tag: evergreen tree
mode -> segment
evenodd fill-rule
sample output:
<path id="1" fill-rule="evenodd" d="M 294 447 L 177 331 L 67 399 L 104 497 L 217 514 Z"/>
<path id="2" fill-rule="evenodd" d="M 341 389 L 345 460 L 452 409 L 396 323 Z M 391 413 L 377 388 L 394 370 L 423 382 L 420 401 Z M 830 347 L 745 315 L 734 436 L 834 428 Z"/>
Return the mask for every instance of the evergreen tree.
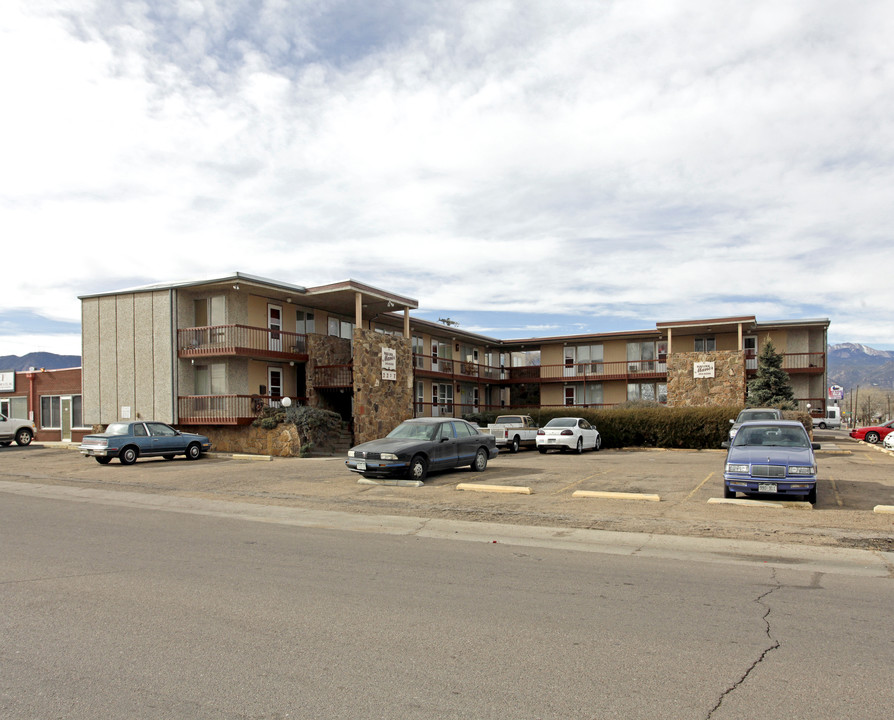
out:
<path id="1" fill-rule="evenodd" d="M 783 355 L 777 352 L 772 342 L 768 339 L 758 357 L 758 367 L 756 377 L 747 383 L 747 405 L 751 407 L 775 407 L 783 409 L 797 409 L 794 400 L 794 392 L 789 375 L 782 369 Z"/>

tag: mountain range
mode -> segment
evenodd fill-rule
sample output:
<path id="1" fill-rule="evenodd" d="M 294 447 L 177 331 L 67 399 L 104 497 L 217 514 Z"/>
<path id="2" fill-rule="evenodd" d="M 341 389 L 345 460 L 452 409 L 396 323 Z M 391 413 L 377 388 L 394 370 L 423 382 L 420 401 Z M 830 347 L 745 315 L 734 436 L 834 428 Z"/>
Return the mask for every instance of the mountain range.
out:
<path id="1" fill-rule="evenodd" d="M 881 389 L 894 389 L 894 352 L 878 350 L 858 343 L 843 343 L 828 346 L 828 376 L 829 384 L 837 384 L 848 390 L 858 386 L 867 387 L 875 386 Z M 60 355 L 43 352 L 36 352 L 20 356 L 0 356 L 0 371 L 23 371 L 34 368 L 56 369 L 77 367 L 81 366 L 81 357 L 73 355 Z"/>
<path id="2" fill-rule="evenodd" d="M 848 390 L 858 387 L 877 387 L 881 389 L 894 389 L 894 352 L 878 350 L 858 343 L 841 343 L 828 347 L 828 376 L 829 384 L 837 384 Z"/>
<path id="3" fill-rule="evenodd" d="M 81 367 L 81 356 L 69 355 L 61 355 L 45 352 L 33 352 L 20 357 L 14 355 L 0 356 L 0 371 L 26 371 L 30 369 L 57 369 Z"/>

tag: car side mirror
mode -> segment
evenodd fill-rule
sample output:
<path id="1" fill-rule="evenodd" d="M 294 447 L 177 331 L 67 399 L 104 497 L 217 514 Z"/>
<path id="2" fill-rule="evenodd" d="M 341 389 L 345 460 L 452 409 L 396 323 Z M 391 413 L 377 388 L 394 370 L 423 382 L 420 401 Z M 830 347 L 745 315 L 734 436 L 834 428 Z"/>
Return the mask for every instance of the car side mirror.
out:
<path id="1" fill-rule="evenodd" d="M 819 443 L 814 443 L 816 442 L 810 444 L 813 450 L 817 450 L 821 449 L 821 444 Z"/>
<path id="2" fill-rule="evenodd" d="M 735 420 L 734 419 L 730 419 L 729 422 L 731 425 L 735 423 Z"/>
<path id="3" fill-rule="evenodd" d="M 727 449 L 731 446 L 730 445 L 729 441 L 724 441 L 721 443 L 721 447 L 725 449 Z"/>

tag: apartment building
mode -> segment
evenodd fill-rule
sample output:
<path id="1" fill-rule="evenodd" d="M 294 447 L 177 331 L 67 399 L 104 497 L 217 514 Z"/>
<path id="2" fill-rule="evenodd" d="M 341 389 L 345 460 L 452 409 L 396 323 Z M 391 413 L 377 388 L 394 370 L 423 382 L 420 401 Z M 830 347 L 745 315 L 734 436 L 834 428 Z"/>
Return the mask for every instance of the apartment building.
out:
<path id="1" fill-rule="evenodd" d="M 409 316 L 418 301 L 351 280 L 319 287 L 304 287 L 238 273 L 208 280 L 156 285 L 82 296 L 83 419 L 87 425 L 102 425 L 121 419 L 142 417 L 206 429 L 250 424 L 265 405 L 278 404 L 284 399 L 336 411 L 351 425 L 356 442 L 379 436 L 408 416 L 452 416 L 510 407 L 609 407 L 635 399 L 674 405 L 743 404 L 747 380 L 756 373 L 758 352 L 769 339 L 783 355 L 800 405 L 825 406 L 827 319 L 764 323 L 751 316 L 659 323 L 649 330 L 513 340 L 499 340 Z"/>

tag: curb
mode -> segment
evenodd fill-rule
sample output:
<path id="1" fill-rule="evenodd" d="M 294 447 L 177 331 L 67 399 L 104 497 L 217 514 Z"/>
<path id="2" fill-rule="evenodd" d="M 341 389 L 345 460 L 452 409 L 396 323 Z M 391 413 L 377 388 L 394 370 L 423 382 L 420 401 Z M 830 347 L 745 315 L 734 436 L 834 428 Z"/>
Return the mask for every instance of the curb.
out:
<path id="1" fill-rule="evenodd" d="M 894 514 L 894 506 L 890 505 L 878 505 L 873 508 L 873 513 L 888 514 Z"/>
<path id="2" fill-rule="evenodd" d="M 638 500 L 654 502 L 660 502 L 660 496 L 656 494 L 600 491 L 585 491 L 580 490 L 572 492 L 572 497 L 577 498 L 600 498 L 609 499 Z"/>
<path id="3" fill-rule="evenodd" d="M 456 486 L 456 490 L 463 490 L 485 492 L 520 494 L 525 494 L 529 495 L 533 493 L 529 487 L 491 485 L 465 483 L 461 483 Z"/>

